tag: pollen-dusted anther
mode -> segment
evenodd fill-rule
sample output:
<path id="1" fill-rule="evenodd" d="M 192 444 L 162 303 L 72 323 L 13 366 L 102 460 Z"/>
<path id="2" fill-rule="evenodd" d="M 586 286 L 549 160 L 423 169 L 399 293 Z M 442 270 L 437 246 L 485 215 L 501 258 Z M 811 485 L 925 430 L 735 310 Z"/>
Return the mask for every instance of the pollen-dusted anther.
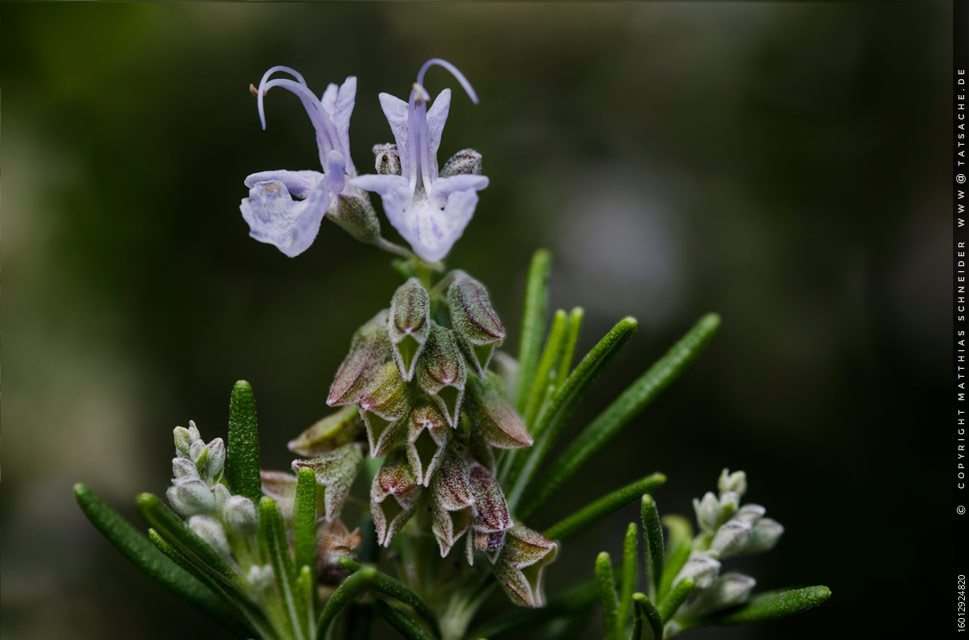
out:
<path id="1" fill-rule="evenodd" d="M 386 548 L 414 512 L 421 492 L 421 488 L 409 465 L 406 452 L 402 445 L 389 452 L 375 476 L 371 487 L 370 508 L 377 534 L 377 542 Z"/>
<path id="2" fill-rule="evenodd" d="M 417 363 L 416 379 L 420 386 L 439 406 L 450 426 L 456 428 L 463 403 L 467 372 L 466 367 L 454 334 L 446 328 L 433 324 L 426 345 Z"/>
<path id="3" fill-rule="evenodd" d="M 408 459 L 419 484 L 428 486 L 450 439 L 452 430 L 444 417 L 437 408 L 428 403 L 419 406 L 412 410 L 408 418 L 407 449 Z"/>
<path id="4" fill-rule="evenodd" d="M 387 324 L 388 310 L 382 310 L 356 331 L 351 341 L 350 350 L 336 373 L 327 398 L 327 405 L 336 406 L 356 403 L 361 394 L 367 389 L 372 375 L 391 359 L 390 343 L 387 332 Z"/>
<path id="5" fill-rule="evenodd" d="M 511 600 L 517 604 L 529 607 L 539 607 L 545 604 L 543 581 L 544 568 L 553 562 L 557 557 L 559 545 L 541 534 L 517 522 L 514 527 L 508 531 L 502 550 L 492 570 Z"/>
<path id="6" fill-rule="evenodd" d="M 430 101 L 430 96 L 421 84 L 415 82 L 412 86 L 412 90 L 416 95 L 415 100 L 419 103 L 426 103 Z"/>
<path id="7" fill-rule="evenodd" d="M 410 394 L 406 383 L 400 375 L 396 364 L 392 361 L 387 361 L 374 375 L 370 386 L 357 400 L 366 428 L 371 458 L 382 456 L 395 443 L 406 428 L 406 418 L 411 405 Z"/>
<path id="8" fill-rule="evenodd" d="M 364 424 L 356 405 L 348 405 L 316 422 L 297 437 L 288 443 L 289 450 L 302 456 L 311 457 L 319 455 L 337 448 L 349 442 L 353 441 Z"/>
<path id="9" fill-rule="evenodd" d="M 492 305 L 486 288 L 480 282 L 460 270 L 452 273 L 453 280 L 447 291 L 447 300 L 452 328 L 459 339 L 459 345 L 478 376 L 482 378 L 496 347 L 502 343 L 506 334 L 498 316 Z"/>
<path id="10" fill-rule="evenodd" d="M 339 517 L 340 510 L 347 494 L 362 465 L 363 457 L 359 447 L 356 443 L 350 443 L 338 449 L 325 453 L 318 457 L 306 460 L 302 459 L 295 460 L 292 464 L 293 471 L 298 474 L 300 469 L 307 468 L 314 470 L 317 484 L 324 488 L 324 516 L 327 521 L 332 521 Z"/>
<path id="11" fill-rule="evenodd" d="M 528 433 L 521 419 L 505 398 L 500 388 L 500 381 L 490 373 L 480 380 L 472 378 L 468 380 L 465 411 L 472 428 L 490 445 L 498 448 L 507 449 L 526 447 L 532 445 L 533 439 Z"/>
<path id="12" fill-rule="evenodd" d="M 388 320 L 388 330 L 393 356 L 402 377 L 408 381 L 412 380 L 418 359 L 424 347 L 431 330 L 430 311 L 430 295 L 417 278 L 411 278 L 397 289 L 392 298 Z"/>

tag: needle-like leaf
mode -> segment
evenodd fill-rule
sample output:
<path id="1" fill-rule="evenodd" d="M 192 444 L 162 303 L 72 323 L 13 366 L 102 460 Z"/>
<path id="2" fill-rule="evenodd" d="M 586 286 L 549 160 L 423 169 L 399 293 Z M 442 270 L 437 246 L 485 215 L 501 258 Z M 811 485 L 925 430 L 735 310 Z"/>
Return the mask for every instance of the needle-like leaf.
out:
<path id="1" fill-rule="evenodd" d="M 315 567 L 316 545 L 317 489 L 316 475 L 313 469 L 305 467 L 299 470 L 293 514 L 293 543 L 296 567 Z"/>
<path id="2" fill-rule="evenodd" d="M 665 482 L 666 478 L 662 473 L 654 473 L 615 491 L 593 502 L 554 525 L 545 531 L 543 535 L 554 540 L 563 540 L 571 536 L 625 505 L 635 500 L 644 494 L 654 490 Z"/>
<path id="3" fill-rule="evenodd" d="M 615 579 L 610 556 L 607 552 L 601 552 L 596 559 L 595 568 L 595 578 L 599 597 L 602 605 L 605 625 L 604 640 L 619 640 L 618 613 Z"/>
<path id="4" fill-rule="evenodd" d="M 182 554 L 229 580 L 235 580 L 235 572 L 224 558 L 193 531 L 189 526 L 154 495 L 149 493 L 141 493 L 136 500 L 136 507 L 143 519 Z"/>
<path id="5" fill-rule="evenodd" d="M 304 605 L 297 596 L 296 572 L 291 555 L 281 514 L 274 500 L 264 496 L 260 502 L 260 529 L 265 541 L 277 587 L 295 640 L 300 640 L 307 636 L 306 621 L 306 613 Z"/>
<path id="6" fill-rule="evenodd" d="M 518 358 L 519 366 L 517 382 L 516 407 L 519 413 L 524 413 L 528 399 L 529 391 L 533 383 L 541 352 L 546 318 L 548 274 L 551 262 L 551 254 L 545 250 L 539 250 L 533 255 L 527 278 Z"/>
<path id="7" fill-rule="evenodd" d="M 637 555 L 638 545 L 638 529 L 635 523 L 629 523 L 624 539 L 622 561 L 620 577 L 618 623 L 618 629 L 625 629 L 632 603 L 631 599 L 635 589 L 638 570 L 638 559 Z"/>
<path id="8" fill-rule="evenodd" d="M 648 494 L 643 494 L 641 501 L 641 512 L 644 535 L 645 560 L 649 581 L 649 592 L 653 598 L 657 597 L 664 565 L 665 553 L 662 526 L 655 500 Z"/>
<path id="9" fill-rule="evenodd" d="M 324 639 L 329 628 L 341 611 L 356 600 L 357 596 L 371 585 L 378 572 L 375 567 L 364 567 L 348 576 L 343 582 L 331 595 L 319 616 L 317 624 L 317 636 Z"/>
<path id="10" fill-rule="evenodd" d="M 637 593 L 632 596 L 633 605 L 635 609 L 634 614 L 634 619 L 633 640 L 648 640 L 649 636 L 644 632 L 648 626 L 652 631 L 652 638 L 655 640 L 662 640 L 663 636 L 663 622 L 656 608 L 646 595 L 642 593 Z"/>
<path id="11" fill-rule="evenodd" d="M 662 518 L 662 522 L 669 531 L 669 539 L 665 561 L 657 592 L 657 601 L 661 601 L 669 591 L 672 586 L 673 581 L 687 561 L 691 552 L 693 541 L 693 533 L 691 525 L 687 519 L 678 515 L 667 515 Z"/>
<path id="12" fill-rule="evenodd" d="M 704 348 L 716 331 L 721 319 L 715 314 L 708 314 L 700 319 L 694 327 L 648 370 L 622 393 L 613 403 L 590 424 L 581 433 L 542 475 L 525 496 L 520 508 L 515 510 L 519 517 L 527 518 L 549 499 L 584 463 L 610 441 L 667 386 L 682 373 Z"/>
<path id="13" fill-rule="evenodd" d="M 242 495 L 252 500 L 254 504 L 258 504 L 262 496 L 262 488 L 260 472 L 258 435 L 254 395 L 250 385 L 247 381 L 241 380 L 236 382 L 231 393 L 225 475 L 232 493 Z"/>
<path id="14" fill-rule="evenodd" d="M 693 579 L 689 577 L 685 577 L 676 582 L 669 592 L 660 602 L 657 608 L 664 623 L 668 621 L 674 616 L 676 612 L 689 596 L 693 588 Z"/>
<path id="15" fill-rule="evenodd" d="M 742 624 L 759 621 L 779 619 L 815 608 L 827 600 L 831 594 L 830 589 L 825 586 L 813 586 L 804 588 L 761 593 L 754 596 L 744 605 L 738 608 L 703 619 L 702 625 L 727 625 Z"/>
<path id="16" fill-rule="evenodd" d="M 374 604 L 376 611 L 396 630 L 402 635 L 409 640 L 432 640 L 432 637 L 413 621 L 385 601 L 381 600 L 376 600 Z"/>
<path id="17" fill-rule="evenodd" d="M 584 310 L 580 307 L 574 307 L 569 314 L 562 346 L 561 357 L 556 365 L 556 376 L 555 387 L 557 388 L 562 386 L 570 373 L 576 347 L 584 315 Z"/>
<path id="18" fill-rule="evenodd" d="M 440 638 L 440 631 L 436 616 L 427 604 L 413 591 L 398 581 L 386 574 L 378 571 L 373 580 L 372 586 L 374 590 L 394 598 L 412 607 L 427 622 L 435 636 Z M 345 568 L 351 571 L 358 571 L 365 567 L 348 556 L 341 556 L 338 562 Z"/>

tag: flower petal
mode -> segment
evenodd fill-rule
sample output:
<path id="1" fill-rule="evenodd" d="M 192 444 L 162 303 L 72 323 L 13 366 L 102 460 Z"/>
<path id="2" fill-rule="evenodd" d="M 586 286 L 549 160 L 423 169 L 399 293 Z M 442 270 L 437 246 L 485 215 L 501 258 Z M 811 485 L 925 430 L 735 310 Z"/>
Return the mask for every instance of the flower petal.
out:
<path id="1" fill-rule="evenodd" d="M 406 177 L 411 168 L 409 163 L 408 126 L 409 117 L 408 112 L 408 103 L 387 93 L 380 93 L 378 97 L 383 111 L 393 133 L 401 163 L 402 175 Z"/>
<path id="2" fill-rule="evenodd" d="M 426 119 L 430 137 L 430 156 L 436 160 L 436 157 L 443 131 L 449 112 L 451 97 L 451 89 L 444 89 L 438 95 L 426 113 Z"/>
<path id="3" fill-rule="evenodd" d="M 245 178 L 245 186 L 251 189 L 259 182 L 270 182 L 275 181 L 282 182 L 294 198 L 305 199 L 324 177 L 323 173 L 317 171 L 307 170 L 292 171 L 286 170 L 276 170 L 274 171 L 264 171 L 251 174 Z"/>
<path id="4" fill-rule="evenodd" d="M 243 217 L 250 227 L 250 236 L 261 242 L 272 244 L 289 257 L 295 257 L 307 249 L 315 239 L 330 200 L 329 194 L 322 183 L 317 185 L 305 200 L 294 200 L 284 182 L 278 181 L 257 182 L 250 190 L 250 197 L 242 200 L 240 207 Z"/>

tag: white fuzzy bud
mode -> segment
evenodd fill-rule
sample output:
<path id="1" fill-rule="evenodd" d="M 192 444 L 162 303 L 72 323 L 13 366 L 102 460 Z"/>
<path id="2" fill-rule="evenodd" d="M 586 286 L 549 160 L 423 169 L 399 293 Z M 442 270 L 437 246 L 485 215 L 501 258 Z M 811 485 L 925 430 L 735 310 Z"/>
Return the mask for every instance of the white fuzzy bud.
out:
<path id="1" fill-rule="evenodd" d="M 215 498 L 210 488 L 202 481 L 196 478 L 179 478 L 174 481 L 173 485 L 166 494 L 173 508 L 184 517 L 199 514 L 210 513 L 215 507 Z"/>
<path id="2" fill-rule="evenodd" d="M 718 488 L 721 493 L 728 492 L 734 492 L 742 496 L 747 492 L 747 481 L 745 472 L 739 471 L 731 473 L 725 467 L 722 472 L 718 482 Z"/>
<path id="3" fill-rule="evenodd" d="M 710 545 L 710 552 L 721 558 L 725 558 L 743 551 L 751 540 L 752 532 L 752 525 L 747 521 L 733 518 L 719 528 Z"/>
<path id="4" fill-rule="evenodd" d="M 190 518 L 188 522 L 190 528 L 204 541 L 211 547 L 227 558 L 232 554 L 222 525 L 213 517 L 205 515 L 195 515 Z"/>
<path id="5" fill-rule="evenodd" d="M 216 483 L 212 489 L 215 500 L 215 510 L 221 513 L 231 497 L 231 495 L 227 487 L 220 483 Z"/>
<path id="6" fill-rule="evenodd" d="M 740 494 L 732 490 L 721 493 L 719 501 L 719 520 L 718 524 L 721 524 L 732 518 L 739 508 L 740 504 Z"/>
<path id="7" fill-rule="evenodd" d="M 206 447 L 206 453 L 204 457 L 204 466 L 200 465 L 199 470 L 200 474 L 210 483 L 216 480 L 222 473 L 224 464 L 226 457 L 226 451 L 224 443 L 221 438 L 216 438 L 209 443 Z"/>
<path id="8" fill-rule="evenodd" d="M 172 466 L 173 476 L 175 479 L 184 478 L 199 478 L 198 470 L 193 462 L 186 458 L 181 457 L 177 457 L 172 459 Z"/>
<path id="9" fill-rule="evenodd" d="M 715 581 L 720 569 L 720 562 L 713 558 L 707 555 L 698 554 L 691 557 L 681 570 L 672 583 L 675 584 L 684 578 L 688 577 L 692 579 L 695 591 L 706 589 Z"/>
<path id="10" fill-rule="evenodd" d="M 697 521 L 700 527 L 704 532 L 711 533 L 715 532 L 720 523 L 720 503 L 715 494 L 711 492 L 707 492 L 702 499 L 694 499 L 693 504 Z"/>
<path id="11" fill-rule="evenodd" d="M 248 498 L 239 495 L 230 497 L 226 503 L 223 510 L 223 516 L 226 523 L 234 530 L 243 535 L 250 535 L 255 533 L 258 528 L 258 516 L 253 502 Z"/>
<path id="12" fill-rule="evenodd" d="M 756 583 L 753 578 L 739 573 L 731 572 L 720 577 L 689 606 L 689 616 L 692 617 L 713 612 L 742 604 L 747 601 Z"/>
<path id="13" fill-rule="evenodd" d="M 271 565 L 268 564 L 264 565 L 252 565 L 246 575 L 246 579 L 257 591 L 265 589 L 273 584 L 273 571 Z"/>
<path id="14" fill-rule="evenodd" d="M 752 526 L 752 534 L 748 543 L 743 550 L 744 553 L 758 553 L 767 551 L 774 547 L 777 542 L 784 531 L 784 527 L 775 520 L 768 518 L 761 518 Z"/>
<path id="15" fill-rule="evenodd" d="M 761 505 L 751 503 L 743 506 L 738 510 L 734 517 L 734 518 L 746 521 L 752 524 L 764 516 L 767 510 Z"/>

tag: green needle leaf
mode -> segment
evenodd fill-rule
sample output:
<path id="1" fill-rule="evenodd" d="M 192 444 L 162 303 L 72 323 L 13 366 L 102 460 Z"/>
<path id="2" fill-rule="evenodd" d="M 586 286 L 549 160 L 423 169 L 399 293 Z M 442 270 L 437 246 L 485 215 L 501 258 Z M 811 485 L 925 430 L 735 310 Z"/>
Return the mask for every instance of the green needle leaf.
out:
<path id="1" fill-rule="evenodd" d="M 378 572 L 375 567 L 363 567 L 346 578 L 340 586 L 335 590 L 327 601 L 319 617 L 317 625 L 317 634 L 318 638 L 324 638 L 328 629 L 340 612 L 355 600 L 359 594 L 370 586 Z"/>
<path id="2" fill-rule="evenodd" d="M 532 505 L 520 512 L 515 508 L 562 427 L 576 405 L 588 392 L 596 380 L 634 333 L 638 325 L 634 318 L 626 317 L 616 324 L 583 359 L 560 388 L 556 389 L 541 413 L 531 433 L 536 443 L 529 449 L 524 464 L 512 469 L 508 479 L 512 484 L 511 491 L 506 495 L 509 506 L 523 520 L 531 516 L 540 503 Z"/>
<path id="3" fill-rule="evenodd" d="M 528 494 L 522 508 L 517 511 L 519 517 L 526 518 L 536 511 L 591 457 L 610 441 L 664 389 L 684 371 L 703 349 L 719 327 L 720 319 L 717 314 L 708 314 L 700 319 L 695 326 L 659 360 L 626 390 L 576 438 L 546 471 Z"/>
<path id="4" fill-rule="evenodd" d="M 259 609 L 242 594 L 224 577 L 207 571 L 166 541 L 153 527 L 148 530 L 148 537 L 158 550 L 180 567 L 193 576 L 221 598 L 247 623 L 249 628 L 244 633 L 247 637 L 252 630 L 261 638 L 265 640 L 273 640 L 278 637 L 275 631 Z"/>
<path id="5" fill-rule="evenodd" d="M 551 381 L 550 376 L 559 357 L 561 345 L 566 326 L 566 314 L 564 310 L 559 310 L 555 313 L 542 355 L 538 365 L 530 391 L 524 415 L 526 426 L 533 425 L 539 410 L 546 396 Z"/>
<path id="6" fill-rule="evenodd" d="M 664 598 L 672 586 L 673 581 L 688 560 L 693 545 L 693 532 L 689 521 L 684 517 L 677 515 L 667 515 L 662 518 L 662 522 L 669 531 L 669 539 L 665 561 L 657 592 L 657 600 Z"/>
<path id="7" fill-rule="evenodd" d="M 299 572 L 297 579 L 297 587 L 300 597 L 304 604 L 305 618 L 305 626 L 308 638 L 315 638 L 312 632 L 316 625 L 316 596 L 317 590 L 316 571 L 307 565 L 303 565 Z"/>
<path id="8" fill-rule="evenodd" d="M 301 468 L 299 472 L 293 514 L 293 542 L 296 567 L 315 567 L 316 546 L 317 484 L 314 470 L 309 468 Z"/>
<path id="9" fill-rule="evenodd" d="M 700 624 L 707 625 L 726 625 L 743 624 L 758 621 L 779 619 L 815 608 L 827 600 L 831 594 L 830 589 L 825 586 L 812 586 L 798 589 L 769 592 L 756 595 L 747 603 L 738 608 L 703 619 Z"/>
<path id="10" fill-rule="evenodd" d="M 253 390 L 247 381 L 241 380 L 236 382 L 231 393 L 225 475 L 232 493 L 243 495 L 258 504 L 262 496 L 262 489 L 259 465 L 259 449 L 257 423 Z"/>
<path id="11" fill-rule="evenodd" d="M 424 632 L 424 630 L 402 613 L 383 600 L 376 600 L 374 604 L 376 611 L 396 630 L 403 636 L 409 640 L 432 640 L 431 636 Z"/>
<path id="12" fill-rule="evenodd" d="M 652 630 L 652 637 L 656 640 L 662 640 L 663 636 L 663 628 L 664 624 L 656 608 L 646 595 L 642 593 L 636 593 L 631 597 L 635 607 L 634 618 L 634 625 L 633 640 L 647 640 L 648 636 L 644 633 L 647 626 Z"/>
<path id="13" fill-rule="evenodd" d="M 306 613 L 296 594 L 296 572 L 290 552 L 282 517 L 274 500 L 264 496 L 260 502 L 260 528 L 264 537 L 275 579 L 295 640 L 301 640 L 305 635 Z"/>
<path id="14" fill-rule="evenodd" d="M 231 581 L 237 579 L 234 570 L 222 556 L 201 538 L 178 516 L 160 501 L 158 497 L 149 493 L 142 493 L 136 499 L 136 506 L 139 513 L 149 526 L 155 529 L 166 541 L 191 560 L 208 568 Z"/>
<path id="15" fill-rule="evenodd" d="M 662 526 L 655 501 L 650 494 L 644 494 L 641 501 L 641 511 L 644 536 L 645 559 L 647 571 L 649 578 L 650 592 L 655 598 L 658 592 L 664 565 L 664 544 Z"/>
<path id="16" fill-rule="evenodd" d="M 661 473 L 654 473 L 609 494 L 588 505 L 554 525 L 544 532 L 545 536 L 555 540 L 564 540 L 643 495 L 654 490 L 666 481 L 665 475 Z"/>
<path id="17" fill-rule="evenodd" d="M 83 513 L 102 535 L 135 566 L 176 595 L 196 606 L 224 626 L 236 633 L 242 632 L 242 628 L 232 611 L 207 587 L 164 555 L 146 538 L 88 487 L 79 483 L 74 486 L 75 497 Z"/>
<path id="18" fill-rule="evenodd" d="M 378 571 L 373 581 L 372 588 L 376 591 L 392 597 L 412 607 L 428 623 L 436 637 L 440 638 L 440 631 L 436 615 L 424 601 L 414 592 L 398 581 L 384 573 Z M 365 567 L 348 556 L 340 556 L 339 561 L 342 566 L 351 571 L 358 571 Z"/>
<path id="19" fill-rule="evenodd" d="M 580 307 L 574 307 L 570 313 L 568 319 L 562 346 L 562 354 L 560 359 L 556 366 L 556 376 L 555 387 L 558 388 L 562 386 L 570 373 L 575 350 L 584 316 L 584 310 Z"/>
<path id="20" fill-rule="evenodd" d="M 536 609 L 515 608 L 507 613 L 497 616 L 465 636 L 469 638 L 495 638 L 509 632 L 535 626 L 558 617 L 574 615 L 594 604 L 598 599 L 598 588 L 595 580 L 587 580 L 550 599 L 544 607 Z"/>
<path id="21" fill-rule="evenodd" d="M 693 578 L 685 577 L 680 580 L 674 585 L 670 591 L 660 602 L 658 608 L 659 613 L 664 623 L 668 621 L 674 616 L 676 612 L 689 596 L 693 588 Z"/>
<path id="22" fill-rule="evenodd" d="M 618 621 L 618 629 L 625 629 L 632 602 L 631 598 L 635 589 L 638 570 L 637 545 L 638 541 L 638 529 L 635 523 L 630 523 L 625 534 L 623 548 L 623 555 L 620 578 L 620 587 Z"/>
<path id="23" fill-rule="evenodd" d="M 618 607 L 615 580 L 610 555 L 606 552 L 601 552 L 596 559 L 595 568 L 595 577 L 598 593 L 603 609 L 605 624 L 604 640 L 619 640 L 618 613 Z"/>
<path id="24" fill-rule="evenodd" d="M 540 356 L 546 321 L 547 293 L 547 283 L 551 260 L 551 254 L 546 250 L 539 250 L 533 254 L 527 278 L 518 358 L 519 366 L 517 382 L 516 407 L 519 413 L 523 414 L 526 408 L 530 388 L 534 379 Z"/>

